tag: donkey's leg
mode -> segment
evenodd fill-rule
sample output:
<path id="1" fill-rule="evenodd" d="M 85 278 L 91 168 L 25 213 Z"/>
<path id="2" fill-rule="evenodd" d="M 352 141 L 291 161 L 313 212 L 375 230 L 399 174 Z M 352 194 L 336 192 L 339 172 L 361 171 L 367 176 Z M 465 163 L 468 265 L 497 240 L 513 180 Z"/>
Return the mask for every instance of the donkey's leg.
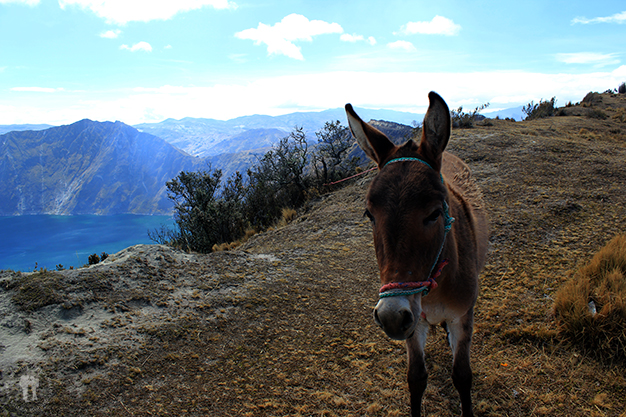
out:
<path id="1" fill-rule="evenodd" d="M 473 329 L 473 307 L 463 317 L 447 323 L 448 337 L 453 354 L 453 362 L 452 377 L 454 385 L 460 395 L 463 417 L 473 417 L 473 412 L 471 399 L 472 373 L 470 365 L 470 348 Z"/>
<path id="2" fill-rule="evenodd" d="M 422 398 L 427 385 L 428 374 L 425 366 L 424 353 L 424 348 L 428 333 L 429 327 L 428 323 L 424 320 L 420 319 L 416 327 L 414 334 L 406 341 L 408 357 L 408 382 L 411 400 L 411 413 L 412 417 L 421 417 L 421 408 Z"/>

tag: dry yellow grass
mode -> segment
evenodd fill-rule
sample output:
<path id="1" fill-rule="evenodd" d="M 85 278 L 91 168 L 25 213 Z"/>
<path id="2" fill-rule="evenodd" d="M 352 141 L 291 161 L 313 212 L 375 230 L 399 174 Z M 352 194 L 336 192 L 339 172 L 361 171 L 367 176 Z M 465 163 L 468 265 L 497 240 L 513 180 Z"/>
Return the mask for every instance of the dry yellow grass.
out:
<path id="1" fill-rule="evenodd" d="M 556 294 L 555 311 L 560 334 L 600 357 L 609 360 L 626 360 L 626 235 L 619 235 L 614 238 L 594 256 L 590 262 L 579 269 L 563 286 Z"/>
<path id="2" fill-rule="evenodd" d="M 279 222 L 279 226 L 282 227 L 288 224 L 293 221 L 296 217 L 297 213 L 295 209 L 291 208 L 283 208 L 281 213 L 281 218 Z"/>
<path id="3" fill-rule="evenodd" d="M 258 232 L 253 228 L 248 228 L 245 232 L 243 237 L 235 241 L 231 242 L 226 242 L 219 244 L 215 244 L 212 248 L 212 252 L 226 251 L 235 249 L 245 243 L 253 236 Z"/>

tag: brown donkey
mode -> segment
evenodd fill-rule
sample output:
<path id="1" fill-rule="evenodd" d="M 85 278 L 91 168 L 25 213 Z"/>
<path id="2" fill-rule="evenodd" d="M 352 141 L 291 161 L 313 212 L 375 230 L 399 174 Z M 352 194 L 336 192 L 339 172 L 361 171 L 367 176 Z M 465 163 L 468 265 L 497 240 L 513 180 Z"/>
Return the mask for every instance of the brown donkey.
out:
<path id="1" fill-rule="evenodd" d="M 450 136 L 451 122 L 448 106 L 440 96 L 433 92 L 429 94 L 430 103 L 423 125 L 421 142 L 407 141 L 403 146 L 396 146 L 381 132 L 360 119 L 349 103 L 346 108 L 350 128 L 359 145 L 371 159 L 377 163 L 380 171 L 370 185 L 366 200 L 366 214 L 372 222 L 374 242 L 382 285 L 379 301 L 374 310 L 375 321 L 391 339 L 406 340 L 408 355 L 408 381 L 411 399 L 412 416 L 420 416 L 422 397 L 427 385 L 427 372 L 424 359 L 424 347 L 430 325 L 440 324 L 446 329 L 453 354 L 452 380 L 461 397 L 462 416 L 473 416 L 471 397 L 472 372 L 470 366 L 470 346 L 473 328 L 473 310 L 478 292 L 478 276 L 484 264 L 488 245 L 488 227 L 478 188 L 470 179 L 469 169 L 459 158 L 444 152 Z"/>

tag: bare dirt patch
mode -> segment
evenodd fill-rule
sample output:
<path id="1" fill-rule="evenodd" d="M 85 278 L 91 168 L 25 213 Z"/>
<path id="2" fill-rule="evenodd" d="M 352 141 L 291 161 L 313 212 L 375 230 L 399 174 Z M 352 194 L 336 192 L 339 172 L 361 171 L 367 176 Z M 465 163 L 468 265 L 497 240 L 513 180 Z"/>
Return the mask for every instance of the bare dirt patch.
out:
<path id="1" fill-rule="evenodd" d="M 278 229 L 255 236 L 237 251 L 201 255 L 187 254 L 162 246 L 132 247 L 89 269 L 61 272 L 53 276 L 51 304 L 30 309 L 18 306 L 25 277 L 8 271 L 0 275 L 0 405 L 3 415 L 96 415 L 284 416 L 288 415 L 387 416 L 409 414 L 404 343 L 391 341 L 375 326 L 370 313 L 377 299 L 378 279 L 369 223 L 363 216 L 363 198 L 371 176 L 319 199 L 301 211 L 295 221 Z M 493 230 L 488 263 L 482 275 L 472 354 L 475 414 L 486 416 L 625 416 L 626 374 L 624 363 L 586 353 L 561 341 L 553 314 L 554 294 L 575 270 L 615 235 L 626 232 L 626 125 L 617 118 L 601 119 L 583 116 L 563 116 L 522 123 L 492 120 L 491 125 L 454 131 L 448 150 L 467 160 L 482 190 Z M 459 415 L 458 397 L 450 379 L 451 355 L 442 330 L 433 328 L 426 351 L 430 376 L 423 407 L 428 415 Z M 38 379 L 37 400 L 24 401 L 19 383 L 28 374 Z"/>

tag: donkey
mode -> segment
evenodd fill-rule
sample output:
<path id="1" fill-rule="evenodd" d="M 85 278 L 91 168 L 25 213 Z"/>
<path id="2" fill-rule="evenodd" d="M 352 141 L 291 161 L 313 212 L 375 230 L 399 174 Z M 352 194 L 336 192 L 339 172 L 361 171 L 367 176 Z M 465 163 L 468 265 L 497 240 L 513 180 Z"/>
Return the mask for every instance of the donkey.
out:
<path id="1" fill-rule="evenodd" d="M 406 340 L 408 356 L 408 382 L 411 400 L 412 417 L 420 416 L 422 399 L 427 383 L 428 374 L 425 366 L 424 347 L 430 325 L 441 324 L 446 331 L 453 355 L 452 380 L 461 398 L 462 416 L 467 417 L 473 416 L 471 397 L 472 373 L 470 366 L 470 346 L 473 329 L 473 311 L 478 292 L 478 276 L 484 264 L 488 245 L 488 228 L 480 191 L 470 178 L 469 168 L 458 158 L 444 151 L 450 137 L 451 123 L 449 107 L 437 93 L 429 92 L 429 109 L 424 120 L 420 143 L 409 140 L 401 146 L 394 145 L 383 133 L 361 120 L 349 103 L 345 106 L 350 129 L 362 150 L 378 165 L 379 173 L 372 181 L 367 194 L 365 215 L 371 220 L 375 250 L 382 284 L 378 303 L 374 309 L 374 320 L 392 340 Z"/>

